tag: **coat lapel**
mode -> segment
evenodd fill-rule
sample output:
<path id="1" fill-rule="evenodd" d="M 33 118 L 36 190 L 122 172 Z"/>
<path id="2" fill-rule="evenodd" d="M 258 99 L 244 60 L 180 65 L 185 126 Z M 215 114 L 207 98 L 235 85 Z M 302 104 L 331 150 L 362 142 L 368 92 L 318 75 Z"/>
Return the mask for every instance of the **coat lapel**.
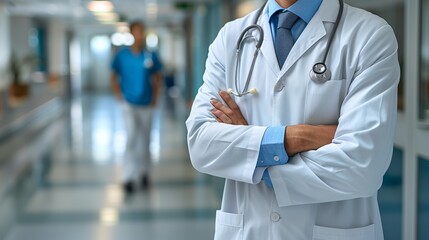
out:
<path id="1" fill-rule="evenodd" d="M 285 74 L 308 50 L 327 34 L 324 22 L 334 23 L 338 12 L 339 6 L 338 0 L 324 0 L 316 13 L 294 45 L 286 60 L 282 69 L 280 69 L 275 52 L 268 16 L 267 4 L 262 13 L 262 17 L 259 17 L 258 23 L 262 28 L 264 32 L 264 40 L 261 49 L 261 53 L 268 66 L 277 77 Z M 253 35 L 257 38 L 257 31 L 253 31 Z M 315 63 L 320 59 L 314 59 Z"/>
<path id="2" fill-rule="evenodd" d="M 339 9 L 339 5 L 337 0 L 324 0 L 318 11 L 316 13 L 306 27 L 291 50 L 280 73 L 282 75 L 288 71 L 308 50 L 327 34 L 325 27 L 324 22 L 334 23 Z M 313 59 L 314 63 L 323 59 Z"/>
<path id="3" fill-rule="evenodd" d="M 262 28 L 264 32 L 264 39 L 263 43 L 261 47 L 261 52 L 265 61 L 267 62 L 267 64 L 275 74 L 277 76 L 280 72 L 280 70 L 275 52 L 270 26 L 269 24 L 267 11 L 267 6 L 265 6 L 265 8 L 260 19 L 258 23 Z"/>

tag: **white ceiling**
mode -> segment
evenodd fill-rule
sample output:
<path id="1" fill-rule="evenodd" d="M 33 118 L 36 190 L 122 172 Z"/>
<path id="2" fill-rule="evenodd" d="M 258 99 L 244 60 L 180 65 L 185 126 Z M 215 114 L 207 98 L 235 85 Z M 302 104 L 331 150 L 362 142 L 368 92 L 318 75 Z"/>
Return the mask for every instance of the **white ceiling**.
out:
<path id="1" fill-rule="evenodd" d="M 0 0 L 0 3 L 6 4 L 9 12 L 13 15 L 19 15 L 40 17 L 59 18 L 67 20 L 91 23 L 95 23 L 96 19 L 87 9 L 88 0 Z M 138 19 L 144 20 L 149 22 L 166 23 L 174 23 L 181 22 L 184 16 L 184 12 L 175 8 L 175 4 L 179 2 L 193 3 L 208 2 L 213 0 L 111 0 L 115 7 L 115 11 L 126 18 L 127 20 Z M 147 7 L 149 3 L 155 3 L 158 7 L 158 12 L 155 18 L 147 13 Z"/>

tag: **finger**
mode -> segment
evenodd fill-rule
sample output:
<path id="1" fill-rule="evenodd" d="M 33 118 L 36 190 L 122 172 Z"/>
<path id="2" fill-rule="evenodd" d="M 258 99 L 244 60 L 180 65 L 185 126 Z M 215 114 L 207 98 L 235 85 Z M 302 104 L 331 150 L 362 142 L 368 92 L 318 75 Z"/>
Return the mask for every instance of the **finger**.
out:
<path id="1" fill-rule="evenodd" d="M 232 120 L 236 118 L 234 113 L 231 109 L 215 99 L 212 99 L 211 102 L 212 105 L 217 109 L 222 112 L 226 115 Z"/>
<path id="2" fill-rule="evenodd" d="M 214 110 L 212 113 L 215 115 L 215 119 L 216 118 L 218 122 L 229 124 L 233 124 L 233 121 L 226 115 L 222 112 L 218 110 Z"/>
<path id="3" fill-rule="evenodd" d="M 216 122 L 223 123 L 221 119 L 220 119 L 215 115 L 214 114 L 212 111 L 214 110 L 210 111 L 210 112 L 214 118 L 215 118 Z"/>
<path id="4" fill-rule="evenodd" d="M 217 109 L 214 109 L 211 111 L 213 115 L 221 121 L 219 122 L 230 124 L 234 123 L 233 122 L 228 116 L 221 111 Z"/>
<path id="5" fill-rule="evenodd" d="M 212 105 L 213 106 L 217 109 L 221 110 L 223 105 L 223 103 L 222 103 L 218 100 L 214 98 L 212 98 L 210 102 Z"/>
<path id="6" fill-rule="evenodd" d="M 216 99 L 215 98 L 211 98 L 210 102 L 212 105 L 214 107 L 218 109 L 219 108 L 221 103 Z"/>
<path id="7" fill-rule="evenodd" d="M 234 111 L 240 111 L 238 106 L 235 102 L 227 92 L 222 90 L 223 91 L 219 91 L 221 92 L 219 93 L 221 97 L 229 108 Z"/>
<path id="8" fill-rule="evenodd" d="M 244 125 L 248 125 L 247 121 L 242 116 L 240 112 L 238 110 L 238 114 L 235 113 L 218 101 L 214 99 L 210 102 L 214 108 L 211 112 L 216 117 L 215 113 L 219 115 L 225 115 L 225 116 L 220 118 L 221 122 L 227 123 L 229 124 Z"/>
<path id="9" fill-rule="evenodd" d="M 226 91 L 220 91 L 220 93 L 219 93 L 221 97 L 225 102 L 230 109 L 234 112 L 234 115 L 231 117 L 240 124 L 247 125 L 247 122 L 243 116 L 240 109 L 233 99 L 231 97 Z"/>

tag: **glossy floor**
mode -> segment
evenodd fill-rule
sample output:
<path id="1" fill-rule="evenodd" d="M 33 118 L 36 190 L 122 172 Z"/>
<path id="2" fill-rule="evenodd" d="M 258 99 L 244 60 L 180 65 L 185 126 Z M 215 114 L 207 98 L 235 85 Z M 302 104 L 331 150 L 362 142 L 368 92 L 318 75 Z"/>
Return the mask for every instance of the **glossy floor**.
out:
<path id="1" fill-rule="evenodd" d="M 27 130 L 1 147 L 2 161 L 0 176 L 0 239 L 11 240 L 42 240 L 59 239 L 64 240 L 159 239 L 211 239 L 214 233 L 214 212 L 220 205 L 220 193 L 213 188 L 209 178 L 195 172 L 190 164 L 187 152 L 184 121 L 187 109 L 177 101 L 163 101 L 162 107 L 156 111 L 151 145 L 154 167 L 152 174 L 152 187 L 146 191 L 140 190 L 131 196 L 125 196 L 121 188 L 121 168 L 122 156 L 125 149 L 125 133 L 121 116 L 121 111 L 116 101 L 108 95 L 92 95 L 73 102 L 68 110 L 53 122 L 40 130 Z M 18 172 L 12 172 L 18 162 L 27 163 L 28 167 Z"/>

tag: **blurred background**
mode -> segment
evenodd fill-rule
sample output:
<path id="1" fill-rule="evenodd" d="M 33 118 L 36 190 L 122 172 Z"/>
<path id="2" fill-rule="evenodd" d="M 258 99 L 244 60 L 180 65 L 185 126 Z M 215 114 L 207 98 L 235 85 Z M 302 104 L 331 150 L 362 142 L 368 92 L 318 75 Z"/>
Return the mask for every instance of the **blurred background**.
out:
<path id="1" fill-rule="evenodd" d="M 211 239 L 214 233 L 215 210 L 220 207 L 224 180 L 196 173 L 191 166 L 186 146 L 186 132 L 184 124 L 192 100 L 201 84 L 208 47 L 224 24 L 261 6 L 264 0 L 122 0 L 100 1 L 78 0 L 0 0 L 0 239 L 12 240 L 33 239 L 77 239 L 81 240 L 134 239 Z M 386 19 L 393 27 L 400 45 L 399 54 L 402 71 L 399 93 L 397 128 L 393 159 L 378 195 L 384 227 L 385 240 L 429 240 L 429 15 L 429 0 L 346 0 L 349 4 L 366 9 Z M 155 113 L 150 148 L 154 164 L 152 175 L 153 185 L 147 192 L 139 191 L 127 197 L 121 189 L 121 163 L 125 148 L 126 135 L 119 105 L 111 93 L 110 78 L 112 58 L 118 48 L 134 43 L 126 23 L 132 20 L 143 20 L 146 25 L 146 46 L 158 53 L 163 64 L 163 87 Z"/>

